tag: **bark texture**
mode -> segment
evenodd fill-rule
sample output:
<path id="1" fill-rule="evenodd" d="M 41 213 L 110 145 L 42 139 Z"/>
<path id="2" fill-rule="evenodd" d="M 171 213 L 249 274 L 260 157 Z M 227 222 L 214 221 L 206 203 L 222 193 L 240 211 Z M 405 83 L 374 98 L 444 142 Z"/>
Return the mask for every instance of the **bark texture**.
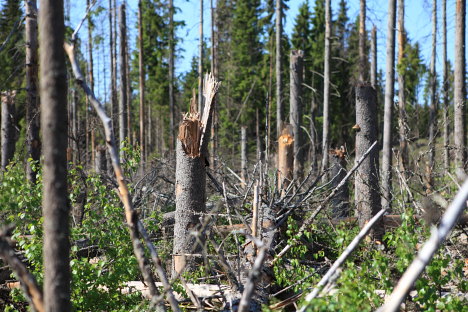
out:
<path id="1" fill-rule="evenodd" d="M 38 51 L 37 20 L 37 9 L 36 0 L 26 1 L 26 23 L 25 27 L 26 45 L 26 85 L 27 93 L 26 116 L 27 131 L 26 138 L 27 158 L 30 158 L 34 161 L 39 161 L 40 155 L 40 146 L 39 129 L 40 125 L 39 106 L 38 81 Z M 27 179 L 34 184 L 36 180 L 36 176 L 29 161 L 26 164 L 26 173 Z"/>
<path id="2" fill-rule="evenodd" d="M 370 80 L 371 84 L 374 88 L 377 88 L 377 41 L 376 26 L 374 25 L 371 32 L 371 53 L 372 57 L 371 60 L 371 73 L 370 71 L 371 76 Z"/>
<path id="3" fill-rule="evenodd" d="M 143 39 L 142 10 L 142 1 L 140 0 L 138 3 L 138 28 L 139 34 L 138 38 L 139 52 L 139 108 L 139 128 L 141 159 L 144 162 L 146 159 L 145 136 L 145 129 L 144 125 L 145 115 L 144 103 L 145 99 L 145 72 L 144 68 Z"/>
<path id="4" fill-rule="evenodd" d="M 304 145 L 302 125 L 303 108 L 302 95 L 303 60 L 303 51 L 299 50 L 292 50 L 290 57 L 290 123 L 293 127 L 294 147 L 294 178 L 299 182 L 303 177 L 304 160 L 305 155 L 303 145 Z"/>
<path id="5" fill-rule="evenodd" d="M 330 155 L 331 165 L 332 170 L 330 175 L 333 177 L 332 182 L 332 188 L 338 187 L 340 182 L 342 181 L 347 174 L 346 165 L 347 164 L 345 151 L 344 147 L 339 148 L 331 151 Z M 331 200 L 332 212 L 333 218 L 342 218 L 349 217 L 350 213 L 349 198 L 349 193 L 348 184 L 346 183 L 338 189 L 335 195 Z"/>
<path id="6" fill-rule="evenodd" d="M 329 92 L 330 82 L 330 54 L 331 46 L 330 48 L 331 25 L 331 7 L 330 0 L 325 0 L 325 41 L 324 64 L 324 91 L 323 114 L 323 127 L 322 154 L 323 157 L 322 162 L 322 172 L 326 170 L 328 166 L 329 133 L 329 120 L 330 90 Z"/>
<path id="7" fill-rule="evenodd" d="M 175 117 L 174 96 L 174 39 L 175 41 L 174 34 L 174 20 L 173 22 L 174 15 L 174 11 L 173 0 L 169 0 L 169 56 L 168 63 L 169 69 L 168 67 L 169 90 L 169 94 L 170 126 L 169 124 L 170 130 L 170 147 L 172 152 L 175 147 L 175 128 L 174 121 Z"/>
<path id="8" fill-rule="evenodd" d="M 293 178 L 294 162 L 294 141 L 293 132 L 290 125 L 283 125 L 282 133 L 278 140 L 278 191 L 279 189 L 283 195 L 290 184 Z"/>
<path id="9" fill-rule="evenodd" d="M 45 310 L 49 312 L 65 312 L 71 310 L 70 298 L 69 233 L 69 212 L 67 182 L 67 166 L 66 159 L 67 137 L 67 77 L 63 44 L 64 44 L 64 9 L 62 0 L 42 0 L 39 15 L 39 30 L 41 41 L 40 68 L 40 95 L 42 100 L 41 113 L 44 164 L 43 175 L 43 190 L 44 242 L 43 252 L 44 258 L 44 294 Z"/>
<path id="10" fill-rule="evenodd" d="M 360 5 L 359 28 L 359 65 L 360 63 L 359 70 L 359 80 L 364 83 L 367 79 L 367 69 L 366 46 L 366 42 L 367 38 L 365 25 L 366 15 L 366 0 L 360 0 Z"/>
<path id="11" fill-rule="evenodd" d="M 406 35 L 404 25 L 405 4 L 403 0 L 398 0 L 398 63 L 400 66 L 398 73 L 398 95 L 399 113 L 398 118 L 399 140 L 399 163 L 401 172 L 405 173 L 408 168 L 408 152 L 407 141 L 408 137 L 407 132 L 406 104 L 405 83 L 404 69 L 402 68 L 405 56 Z"/>
<path id="12" fill-rule="evenodd" d="M 280 135 L 282 128 L 282 123 L 284 119 L 284 112 L 282 100 L 282 82 L 281 78 L 282 60 L 281 42 L 282 28 L 282 9 L 281 5 L 282 0 L 276 0 L 276 31 L 275 35 L 276 45 L 276 90 L 277 112 L 277 134 Z"/>
<path id="13" fill-rule="evenodd" d="M 15 105 L 15 100 L 14 100 L 16 93 L 15 91 L 7 91 L 1 93 L 1 166 L 4 171 L 8 165 L 13 158 L 15 150 L 15 136 L 14 127 Z"/>
<path id="14" fill-rule="evenodd" d="M 465 67 L 465 28 L 466 0 L 457 0 L 456 5 L 456 23 L 455 46 L 455 61 L 454 84 L 454 114 L 455 120 L 454 124 L 455 156 L 457 173 L 464 173 L 466 164 L 466 135 L 465 114 L 466 110 Z"/>
<path id="15" fill-rule="evenodd" d="M 443 131 L 444 152 L 443 156 L 444 160 L 444 169 L 446 173 L 449 171 L 450 166 L 449 137 L 449 119 L 448 115 L 449 107 L 449 101 L 448 90 L 449 86 L 448 81 L 447 51 L 447 21 L 446 4 L 446 0 L 442 0 L 442 46 L 443 50 L 442 63 L 443 79 L 442 83 L 443 103 L 444 110 L 443 113 L 443 124 L 444 122 Z"/>
<path id="16" fill-rule="evenodd" d="M 245 184 L 247 177 L 247 128 L 243 125 L 241 128 L 241 177 Z"/>
<path id="17" fill-rule="evenodd" d="M 394 84 L 394 72 L 395 48 L 396 0 L 389 0 L 387 37 L 386 66 L 385 102 L 384 107 L 384 120 L 383 143 L 382 170 L 382 207 L 389 210 L 391 206 L 391 177 L 392 155 L 391 144 L 392 146 L 392 120 L 393 110 Z"/>
<path id="18" fill-rule="evenodd" d="M 199 83 L 198 86 L 198 110 L 200 113 L 203 112 L 204 99 L 203 96 L 203 62 L 203 40 L 204 42 L 203 35 L 203 1 L 205 0 L 199 0 L 200 2 L 200 14 L 199 35 L 199 49 L 198 70 Z"/>
<path id="19" fill-rule="evenodd" d="M 120 47 L 119 55 L 120 75 L 120 87 L 119 110 L 119 141 L 120 145 L 126 139 L 128 135 L 127 122 L 127 95 L 127 74 L 126 51 L 126 46 L 127 42 L 126 37 L 126 11 L 125 6 L 126 5 L 122 4 L 119 9 L 119 25 Z"/>
<path id="20" fill-rule="evenodd" d="M 379 192 L 379 178 L 378 180 L 379 169 L 378 158 L 379 154 L 377 149 L 373 149 L 357 170 L 355 182 L 355 198 L 359 224 L 361 228 L 377 213 L 380 211 L 381 207 Z M 369 85 L 358 85 L 356 88 L 356 123 L 360 129 L 357 133 L 356 138 L 356 159 L 359 159 L 372 145 L 377 139 L 377 116 L 376 93 L 375 89 Z M 374 231 L 379 238 L 382 233 L 376 229 L 382 229 L 382 227 L 377 226 Z"/>
<path id="21" fill-rule="evenodd" d="M 437 25 L 437 0 L 433 0 L 432 23 L 432 49 L 430 69 L 430 86 L 431 102 L 430 106 L 429 127 L 429 155 L 428 174 L 427 178 L 428 184 L 428 192 L 432 192 L 434 186 L 433 173 L 435 165 L 435 145 L 437 126 L 437 110 L 436 87 L 436 59 Z"/>

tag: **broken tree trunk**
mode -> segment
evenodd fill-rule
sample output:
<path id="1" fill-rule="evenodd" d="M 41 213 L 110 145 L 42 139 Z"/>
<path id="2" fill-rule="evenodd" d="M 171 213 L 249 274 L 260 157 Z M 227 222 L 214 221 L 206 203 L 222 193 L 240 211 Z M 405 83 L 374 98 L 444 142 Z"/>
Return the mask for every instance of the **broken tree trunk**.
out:
<path id="1" fill-rule="evenodd" d="M 379 183 L 378 179 L 379 169 L 378 158 L 379 154 L 377 149 L 373 149 L 357 171 L 355 181 L 355 193 L 357 213 L 360 227 L 362 228 L 381 208 L 380 196 L 378 187 Z M 356 137 L 356 159 L 359 159 L 370 147 L 377 139 L 377 116 L 376 93 L 375 89 L 369 85 L 358 85 L 356 88 L 356 123 L 358 127 L 358 131 Z M 380 230 L 384 228 L 378 225 L 374 229 L 372 234 L 379 240 L 381 236 Z"/>
<path id="2" fill-rule="evenodd" d="M 15 150 L 14 125 L 15 105 L 14 103 L 16 101 L 14 100 L 16 93 L 15 91 L 7 91 L 1 93 L 1 167 L 4 171 L 7 166 L 13 158 Z"/>
<path id="3" fill-rule="evenodd" d="M 34 161 L 39 161 L 40 155 L 39 121 L 39 107 L 38 84 L 38 47 L 37 24 L 37 11 L 36 0 L 29 1 L 26 1 L 26 24 L 25 28 L 26 44 L 26 85 L 27 93 L 26 116 L 27 131 L 26 138 L 27 158 L 30 158 Z M 29 160 L 26 164 L 26 171 L 27 179 L 34 184 L 36 180 L 36 174 L 33 170 Z"/>
<path id="4" fill-rule="evenodd" d="M 294 178 L 298 181 L 302 180 L 303 176 L 303 171 L 304 157 L 305 155 L 303 146 L 302 121 L 303 110 L 302 95 L 303 60 L 304 51 L 298 50 L 292 50 L 290 57 L 290 122 L 293 128 L 294 146 Z"/>
<path id="5" fill-rule="evenodd" d="M 194 265 L 194 258 L 190 256 L 198 250 L 196 246 L 200 246 L 193 232 L 197 230 L 197 225 L 200 224 L 199 218 L 205 210 L 205 200 L 206 172 L 205 165 L 207 156 L 207 146 L 209 139 L 212 114 L 212 102 L 220 84 L 210 75 L 206 75 L 204 83 L 205 108 L 202 116 L 197 110 L 197 101 L 192 97 L 190 112 L 185 115 L 179 127 L 179 133 L 176 144 L 176 183 L 175 187 L 176 201 L 176 206 L 174 230 L 173 262 L 172 271 L 173 277 L 187 269 L 193 269 Z"/>
<path id="6" fill-rule="evenodd" d="M 278 171 L 278 189 L 283 195 L 286 190 L 290 184 L 293 178 L 294 156 L 294 139 L 292 131 L 291 126 L 287 124 L 283 124 L 283 127 L 281 135 L 278 140 L 278 163 L 277 167 Z"/>
<path id="7" fill-rule="evenodd" d="M 346 167 L 346 152 L 343 146 L 339 149 L 335 149 L 330 152 L 331 167 L 332 187 L 336 188 L 346 175 L 347 174 Z M 349 209 L 349 191 L 347 183 L 340 187 L 337 191 L 335 196 L 331 199 L 332 212 L 333 218 L 342 218 L 349 217 L 350 212 Z"/>

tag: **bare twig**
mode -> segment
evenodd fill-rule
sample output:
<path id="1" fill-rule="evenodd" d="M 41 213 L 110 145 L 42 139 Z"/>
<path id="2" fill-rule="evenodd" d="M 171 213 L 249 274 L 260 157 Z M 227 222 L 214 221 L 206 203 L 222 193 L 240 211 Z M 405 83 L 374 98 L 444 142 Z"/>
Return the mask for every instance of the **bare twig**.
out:
<path id="1" fill-rule="evenodd" d="M 149 288 L 150 293 L 152 297 L 156 301 L 158 297 L 159 293 L 154 281 L 153 276 L 146 260 L 143 246 L 139 238 L 138 221 L 138 215 L 133 206 L 131 198 L 120 163 L 118 148 L 115 142 L 115 138 L 111 120 L 107 115 L 104 106 L 98 101 L 93 92 L 86 83 L 74 54 L 74 46 L 65 42 L 64 48 L 69 58 L 77 84 L 81 86 L 97 113 L 103 124 L 105 135 L 106 144 L 110 155 L 116 178 L 119 188 L 120 197 L 125 209 L 125 214 L 135 255 L 144 279 Z M 166 295 L 174 311 L 181 311 L 170 289 L 166 289 Z M 159 302 L 158 307 L 161 310 L 165 310 L 164 304 Z M 152 244 L 151 242 L 147 241 L 147 244 Z M 160 276 L 161 280 L 165 278 Z M 164 271 L 161 272 L 165 275 Z"/>
<path id="2" fill-rule="evenodd" d="M 387 209 L 381 209 L 361 230 L 340 256 L 334 263 L 328 271 L 322 278 L 315 288 L 306 296 L 304 306 L 300 310 L 300 312 L 304 312 L 311 302 L 329 282 L 332 276 L 333 277 L 337 278 L 336 274 L 338 269 L 358 246 L 362 240 L 368 233 L 378 220 L 383 216 Z"/>
<path id="3" fill-rule="evenodd" d="M 468 181 L 467 179 L 457 194 L 453 201 L 444 214 L 438 228 L 433 227 L 431 236 L 420 250 L 418 254 L 401 278 L 392 293 L 390 297 L 382 307 L 377 311 L 386 312 L 397 311 L 404 300 L 410 289 L 415 282 L 417 280 L 436 252 L 457 222 L 459 217 L 467 206 L 468 194 Z"/>
<path id="4" fill-rule="evenodd" d="M 44 306 L 42 290 L 39 287 L 35 278 L 28 270 L 21 260 L 16 256 L 14 249 L 10 245 L 8 241 L 7 233 L 11 232 L 12 227 L 3 228 L 0 232 L 0 256 L 10 267 L 15 273 L 18 278 L 29 301 L 33 309 L 38 312 L 45 312 Z"/>
<path id="5" fill-rule="evenodd" d="M 290 243 L 283 248 L 280 253 L 279 252 L 273 261 L 272 260 L 272 265 L 280 259 L 293 245 L 297 243 L 298 239 L 303 235 L 306 230 L 318 214 L 335 195 L 338 191 L 346 182 L 351 176 L 359 167 L 372 150 L 377 144 L 376 140 L 371 146 L 362 156 L 356 163 L 354 166 L 342 180 L 332 191 L 319 206 L 319 207 L 315 209 L 311 215 L 306 219 L 295 236 Z"/>

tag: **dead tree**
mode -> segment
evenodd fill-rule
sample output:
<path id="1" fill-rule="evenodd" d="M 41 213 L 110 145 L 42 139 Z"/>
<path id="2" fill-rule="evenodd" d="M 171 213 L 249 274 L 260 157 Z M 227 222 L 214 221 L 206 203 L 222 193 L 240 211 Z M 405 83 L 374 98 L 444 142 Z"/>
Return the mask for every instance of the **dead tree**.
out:
<path id="1" fill-rule="evenodd" d="M 101 145 L 97 145 L 95 153 L 96 153 L 95 162 L 95 170 L 97 174 L 106 174 L 107 172 L 107 167 L 106 150 L 105 146 Z"/>
<path id="2" fill-rule="evenodd" d="M 25 27 L 26 45 L 26 85 L 27 93 L 26 116 L 26 122 L 27 128 L 26 138 L 27 158 L 31 158 L 34 161 L 38 162 L 40 157 L 39 116 L 39 99 L 37 82 L 38 84 L 38 47 L 37 24 L 37 9 L 36 0 L 31 0 L 29 1 L 25 1 L 26 7 L 26 23 Z M 36 175 L 29 161 L 26 162 L 26 173 L 27 179 L 34 184 L 36 180 Z"/>
<path id="3" fill-rule="evenodd" d="M 120 48 L 119 55 L 120 77 L 120 87 L 119 110 L 119 138 L 120 144 L 126 139 L 128 135 L 127 122 L 127 95 L 127 67 L 125 54 L 126 50 L 126 19 L 125 4 L 121 4 L 119 11 L 119 26 Z"/>
<path id="4" fill-rule="evenodd" d="M 337 187 L 347 174 L 346 165 L 346 152 L 343 146 L 338 149 L 330 150 L 331 174 L 333 178 L 331 182 L 333 189 Z M 339 187 L 335 195 L 331 200 L 332 214 L 334 218 L 342 218 L 349 217 L 350 212 L 349 209 L 349 192 L 348 185 L 346 182 L 343 186 Z"/>
<path id="5" fill-rule="evenodd" d="M 395 46 L 396 0 L 389 0 L 387 37 L 386 68 L 385 101 L 384 108 L 384 120 L 383 143 L 382 172 L 382 207 L 388 210 L 391 206 L 391 177 L 392 155 L 391 144 L 392 146 L 392 124 L 394 88 L 394 70 L 395 50 Z"/>
<path id="6" fill-rule="evenodd" d="M 241 178 L 243 182 L 244 187 L 247 180 L 247 127 L 242 125 L 241 130 Z"/>
<path id="7" fill-rule="evenodd" d="M 322 164 L 321 168 L 323 173 L 327 169 L 328 165 L 329 134 L 329 116 L 330 94 L 329 88 L 330 86 L 330 51 L 331 49 L 330 45 L 331 27 L 331 0 L 325 0 L 325 40 L 324 63 L 324 91 L 323 114 L 323 130 L 322 137 L 323 135 L 322 146 Z"/>
<path id="8" fill-rule="evenodd" d="M 282 61 L 281 41 L 282 31 L 282 0 L 276 0 L 276 30 L 275 34 L 276 46 L 276 91 L 277 113 L 277 133 L 279 137 L 282 129 L 282 123 L 284 119 L 284 112 L 282 102 L 282 81 L 281 77 Z"/>
<path id="9" fill-rule="evenodd" d="M 436 70 L 435 65 L 436 59 L 437 25 L 437 1 L 433 0 L 433 6 L 432 19 L 433 23 L 432 32 L 432 48 L 430 70 L 430 86 L 431 102 L 430 106 L 429 127 L 429 151 L 428 174 L 427 178 L 429 190 L 427 191 L 432 192 L 434 184 L 433 177 L 433 172 L 435 165 L 435 142 L 436 138 L 437 116 L 437 110 L 436 87 Z"/>
<path id="10" fill-rule="evenodd" d="M 293 178 L 294 162 L 294 142 L 293 131 L 291 126 L 287 124 L 283 124 L 281 135 L 278 139 L 278 189 L 283 195 L 286 190 L 290 184 Z"/>
<path id="11" fill-rule="evenodd" d="M 169 118 L 170 122 L 169 128 L 170 130 L 170 147 L 171 151 L 174 151 L 175 145 L 175 126 L 174 121 L 175 117 L 174 96 L 174 55 L 175 51 L 174 42 L 175 41 L 174 34 L 174 23 L 173 19 L 174 17 L 174 13 L 173 0 L 169 0 L 169 56 L 168 63 L 169 69 L 168 67 L 169 90 L 169 106 L 170 114 Z"/>
<path id="12" fill-rule="evenodd" d="M 212 76 L 206 75 L 204 84 L 205 108 L 202 115 L 197 111 L 197 103 L 196 98 L 192 98 L 190 112 L 185 114 L 179 128 L 179 132 L 176 147 L 176 184 L 175 188 L 176 200 L 176 206 L 174 230 L 173 261 L 173 275 L 181 274 L 186 267 L 189 270 L 194 268 L 194 262 L 193 253 L 201 250 L 193 247 L 201 243 L 196 239 L 201 239 L 201 234 L 200 232 L 198 238 L 193 235 L 200 223 L 199 219 L 205 210 L 206 190 L 206 161 L 208 156 L 207 152 L 213 107 L 212 102 L 219 85 Z"/>
<path id="13" fill-rule="evenodd" d="M 444 164 L 444 169 L 446 173 L 449 171 L 450 165 L 449 140 L 449 121 L 448 112 L 449 108 L 448 87 L 449 89 L 448 80 L 447 52 L 447 23 L 446 4 L 446 0 L 442 0 L 442 35 L 443 57 L 442 55 L 443 62 L 442 66 L 443 76 L 442 88 L 443 96 L 443 103 L 444 107 L 443 114 L 443 124 L 444 122 L 443 131 L 444 153 L 443 152 Z"/>
<path id="14" fill-rule="evenodd" d="M 406 105 L 405 80 L 405 75 L 403 66 L 405 55 L 406 35 L 404 27 L 404 21 L 405 7 L 404 0 L 398 0 L 397 8 L 398 6 L 398 62 L 399 66 L 398 71 L 398 94 L 399 98 L 398 102 L 399 106 L 398 125 L 399 131 L 399 163 L 401 172 L 405 173 L 408 168 L 408 157 L 407 136 Z"/>
<path id="15" fill-rule="evenodd" d="M 457 0 L 456 5 L 456 23 L 455 46 L 455 61 L 454 84 L 454 123 L 455 157 L 456 167 L 457 173 L 465 173 L 466 159 L 466 135 L 465 122 L 466 102 L 465 75 L 465 24 L 466 4 L 466 0 Z"/>
<path id="16" fill-rule="evenodd" d="M 142 10 L 142 1 L 140 0 L 138 3 L 138 26 L 139 36 L 138 36 L 139 54 L 139 111 L 140 142 L 141 160 L 144 163 L 146 154 L 145 143 L 145 126 L 144 128 L 145 120 L 145 111 L 144 107 L 145 93 L 145 75 L 144 64 L 143 39 Z"/>
<path id="17" fill-rule="evenodd" d="M 93 50 L 92 23 L 92 19 L 91 14 L 88 14 L 87 21 L 88 19 L 88 54 L 89 58 L 88 65 L 88 77 L 90 88 L 94 93 L 94 73 Z M 89 126 L 88 126 L 91 144 L 91 168 L 95 160 L 95 146 L 96 140 L 94 128 L 93 123 L 95 116 L 92 111 L 88 113 L 88 110 L 86 110 L 87 119 L 86 122 Z M 91 4 L 90 0 L 87 0 L 87 8 L 90 9 L 92 4 Z M 86 101 L 87 108 L 89 105 L 87 99 Z"/>
<path id="18" fill-rule="evenodd" d="M 15 105 L 15 101 L 16 91 L 7 91 L 1 93 L 1 166 L 4 171 L 14 156 L 15 150 L 15 138 L 14 127 Z"/>
<path id="19" fill-rule="evenodd" d="M 40 66 L 40 96 L 42 100 L 41 115 L 44 163 L 43 174 L 43 187 L 44 245 L 43 249 L 44 261 L 44 299 L 46 311 L 70 311 L 70 275 L 69 254 L 70 250 L 69 235 L 69 212 L 67 182 L 67 164 L 66 160 L 67 138 L 67 75 L 63 45 L 65 32 L 64 21 L 64 9 L 62 0 L 44 0 L 40 2 L 41 8 L 39 12 L 39 32 L 41 41 Z"/>
<path id="20" fill-rule="evenodd" d="M 360 227 L 362 228 L 381 208 L 380 198 L 378 186 L 379 182 L 378 176 L 379 172 L 378 157 L 378 150 L 374 149 L 357 170 L 355 181 L 355 197 L 357 213 Z M 358 85 L 356 88 L 356 123 L 358 130 L 356 136 L 356 159 L 359 159 L 370 147 L 377 139 L 377 116 L 376 93 L 375 89 L 369 85 Z M 378 229 L 373 231 L 377 238 L 381 237 L 382 233 L 377 233 Z M 375 227 L 381 229 L 383 227 Z"/>
<path id="21" fill-rule="evenodd" d="M 200 14 L 199 35 L 199 50 L 198 71 L 198 77 L 199 81 L 198 88 L 198 111 L 201 112 L 203 111 L 204 100 L 202 92 L 203 90 L 203 60 L 204 56 L 203 49 L 204 40 L 203 35 L 203 14 L 204 16 L 203 8 L 203 4 L 204 0 L 199 0 L 200 2 Z"/>
<path id="22" fill-rule="evenodd" d="M 371 85 L 375 88 L 377 88 L 377 41 L 376 26 L 374 25 L 371 32 L 371 56 L 372 54 L 371 63 L 371 70 L 370 75 L 371 73 L 371 80 L 370 78 Z"/>
<path id="23" fill-rule="evenodd" d="M 114 129 L 117 129 L 117 123 L 115 119 L 118 115 L 117 104 L 117 98 L 116 75 L 116 57 L 114 52 L 114 48 L 116 39 L 114 35 L 114 25 L 113 21 L 114 21 L 113 15 L 115 15 L 115 8 L 113 5 L 113 1 L 109 0 L 109 16 L 108 14 L 109 22 L 109 36 L 110 40 L 109 42 L 110 56 L 111 78 L 111 114 L 113 122 Z"/>
<path id="24" fill-rule="evenodd" d="M 303 166 L 305 159 L 303 136 L 302 123 L 303 110 L 302 95 L 303 60 L 303 51 L 299 50 L 292 50 L 290 57 L 290 122 L 293 128 L 294 146 L 294 178 L 299 182 L 303 176 Z"/>
<path id="25" fill-rule="evenodd" d="M 367 78 L 367 68 L 366 47 L 366 42 L 367 38 L 365 25 L 366 17 L 366 0 L 360 0 L 360 5 L 359 28 L 359 78 L 360 82 L 365 82 Z"/>

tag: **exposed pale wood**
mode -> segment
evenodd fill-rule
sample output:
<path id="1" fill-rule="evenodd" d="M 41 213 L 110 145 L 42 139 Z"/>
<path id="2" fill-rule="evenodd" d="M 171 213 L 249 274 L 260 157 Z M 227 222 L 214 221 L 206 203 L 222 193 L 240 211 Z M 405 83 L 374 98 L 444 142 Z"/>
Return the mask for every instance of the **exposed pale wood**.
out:
<path id="1" fill-rule="evenodd" d="M 277 166 L 278 174 L 278 184 L 277 188 L 283 195 L 286 190 L 290 184 L 293 179 L 294 161 L 294 139 L 292 131 L 291 126 L 287 124 L 284 124 L 281 135 L 278 139 L 278 168 Z"/>
<path id="2" fill-rule="evenodd" d="M 398 63 L 400 67 L 398 71 L 398 104 L 399 110 L 398 119 L 399 141 L 399 163 L 400 167 L 399 169 L 406 177 L 406 170 L 408 170 L 408 148 L 407 144 L 408 136 L 407 130 L 406 105 L 405 75 L 405 70 L 403 66 L 405 59 L 406 34 L 404 26 L 405 4 L 405 0 L 398 0 Z"/>

